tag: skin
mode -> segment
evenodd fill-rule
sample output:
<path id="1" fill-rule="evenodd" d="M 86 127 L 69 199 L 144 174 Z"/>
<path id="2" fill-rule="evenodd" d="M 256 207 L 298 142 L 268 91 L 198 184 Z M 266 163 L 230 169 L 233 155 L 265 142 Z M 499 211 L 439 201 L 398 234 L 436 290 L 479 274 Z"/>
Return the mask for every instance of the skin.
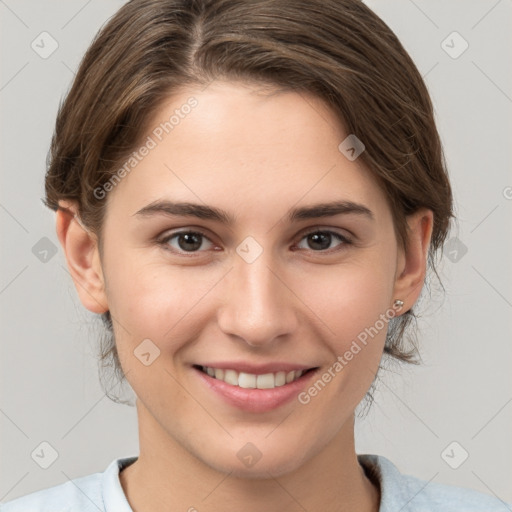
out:
<path id="1" fill-rule="evenodd" d="M 204 90 L 188 88 L 167 99 L 150 122 L 148 134 L 193 95 L 199 103 L 107 196 L 103 255 L 99 253 L 96 237 L 82 227 L 70 213 L 76 209 L 74 203 L 61 203 L 70 210 L 57 212 L 57 232 L 82 304 L 95 314 L 111 310 L 119 356 L 128 381 L 136 393 L 140 440 L 140 458 L 120 474 L 121 484 L 135 512 L 197 509 L 201 511 L 378 511 L 380 490 L 367 478 L 356 457 L 354 442 L 354 411 L 372 383 L 382 355 L 387 329 L 382 329 L 307 405 L 294 400 L 266 413 L 248 413 L 226 403 L 204 385 L 189 365 L 201 361 L 243 360 L 253 362 L 285 361 L 320 367 L 320 374 L 326 371 L 366 327 L 372 326 L 397 298 L 404 301 L 403 313 L 413 306 L 422 289 L 432 228 L 433 213 L 425 208 L 408 217 L 409 239 L 405 252 L 399 249 L 387 198 L 361 160 L 349 161 L 337 148 L 347 136 L 342 124 L 322 101 L 314 96 L 289 92 L 268 95 L 248 84 L 215 81 Z M 222 208 L 235 217 L 233 226 L 194 217 L 138 216 L 133 214 L 156 199 L 188 201 Z M 290 222 L 285 217 L 290 208 L 337 200 L 350 200 L 369 207 L 374 220 L 355 213 Z M 209 238 L 199 238 L 200 248 L 187 253 L 177 236 L 166 243 L 175 253 L 154 241 L 156 237 L 187 229 L 200 230 Z M 147 337 L 160 349 L 160 356 L 147 367 L 132 352 Z M 254 238 L 264 251 L 249 265 L 235 250 L 248 235 Z M 307 235 L 313 227 L 351 237 L 352 244 L 341 243 L 334 235 L 321 249 Z M 263 454 L 251 468 L 241 463 L 236 453 L 249 441 Z"/>

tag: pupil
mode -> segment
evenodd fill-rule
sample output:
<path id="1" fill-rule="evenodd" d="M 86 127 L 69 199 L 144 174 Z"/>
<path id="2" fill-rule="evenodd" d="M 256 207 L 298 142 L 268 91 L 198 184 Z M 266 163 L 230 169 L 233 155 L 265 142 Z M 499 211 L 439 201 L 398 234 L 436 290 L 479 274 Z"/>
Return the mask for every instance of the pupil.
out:
<path id="1" fill-rule="evenodd" d="M 179 237 L 179 245 L 181 249 L 186 250 L 192 250 L 200 248 L 201 244 L 201 243 L 200 239 L 201 235 L 192 233 L 188 233 L 186 234 L 181 234 Z M 186 245 L 181 243 L 185 239 L 189 245 Z M 193 246 L 190 245 L 192 243 Z"/>
<path id="2" fill-rule="evenodd" d="M 325 249 L 329 247 L 330 243 L 330 239 L 331 235 L 327 233 L 317 233 L 310 235 L 310 238 L 313 242 L 313 244 L 318 244 L 320 245 L 315 248 L 320 249 Z M 324 243 L 320 243 L 322 238 Z"/>

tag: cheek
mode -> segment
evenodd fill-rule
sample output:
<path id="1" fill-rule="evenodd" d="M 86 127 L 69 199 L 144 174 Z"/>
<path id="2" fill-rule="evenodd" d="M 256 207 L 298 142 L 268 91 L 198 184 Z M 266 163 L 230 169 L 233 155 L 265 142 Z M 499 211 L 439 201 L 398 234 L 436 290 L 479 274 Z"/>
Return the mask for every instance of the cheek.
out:
<path id="1" fill-rule="evenodd" d="M 194 330 L 199 324 L 199 315 L 204 312 L 204 299 L 219 280 L 219 276 L 210 270 L 190 267 L 181 267 L 161 262 L 157 264 L 145 258 L 138 258 L 136 254 L 129 258 L 117 258 L 115 267 L 111 267 L 108 277 L 109 289 L 108 297 L 110 310 L 123 327 L 119 326 L 116 332 L 116 339 L 121 344 L 133 346 L 148 337 L 161 347 L 165 344 L 166 350 L 173 349 L 169 344 L 179 346 L 185 330 L 189 339 L 194 339 Z"/>
<path id="2" fill-rule="evenodd" d="M 392 300 L 394 269 L 391 259 L 387 261 L 374 255 L 367 254 L 365 259 L 361 257 L 357 263 L 352 262 L 335 266 L 326 267 L 297 281 L 298 296 L 306 298 L 305 302 L 321 321 L 325 328 L 338 343 L 340 351 L 348 343 L 366 329 L 374 325 L 385 312 L 390 308 Z"/>
<path id="3" fill-rule="evenodd" d="M 318 376 L 318 380 L 299 397 L 299 401 L 311 407 L 312 415 L 321 415 L 323 410 L 330 409 L 333 420 L 330 427 L 334 430 L 346 420 L 347 414 L 355 409 L 366 394 L 376 374 L 381 361 L 389 323 L 395 313 L 389 302 L 393 282 L 384 265 L 375 265 L 371 270 L 365 265 L 356 270 L 353 266 L 337 273 L 337 282 L 325 281 L 322 294 L 317 287 L 317 292 L 309 295 L 311 302 L 307 301 L 322 320 L 322 332 L 318 335 L 323 337 L 324 344 L 328 346 L 332 358 Z"/>

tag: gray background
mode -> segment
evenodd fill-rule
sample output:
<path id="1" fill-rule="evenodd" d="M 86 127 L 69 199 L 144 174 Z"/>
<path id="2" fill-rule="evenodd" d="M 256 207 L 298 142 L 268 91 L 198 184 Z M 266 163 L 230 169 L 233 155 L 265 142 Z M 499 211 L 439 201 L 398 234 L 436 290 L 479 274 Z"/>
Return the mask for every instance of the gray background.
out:
<path id="1" fill-rule="evenodd" d="M 356 425 L 357 452 L 385 454 L 403 471 L 427 480 L 466 486 L 512 501 L 512 342 L 511 212 L 512 208 L 511 142 L 512 82 L 510 62 L 512 1 L 370 0 L 369 4 L 395 31 L 425 77 L 432 96 L 454 188 L 459 224 L 441 262 L 441 274 L 447 294 L 435 291 L 420 323 L 424 365 L 384 373 L 371 413 Z M 0 312 L 2 318 L 0 421 L 2 446 L 0 474 L 0 497 L 3 501 L 104 469 L 115 458 L 139 453 L 135 408 L 112 403 L 101 391 L 95 358 L 99 322 L 79 302 L 55 233 L 54 213 L 42 206 L 45 161 L 59 101 L 69 86 L 80 59 L 97 30 L 123 2 L 112 0 L 26 1 L 0 0 L 2 62 L 0 84 L 2 142 L 0 203 L 1 245 Z M 59 45 L 53 54 L 43 59 L 30 45 L 45 30 Z M 57 451 L 58 458 L 45 470 L 31 455 L 45 440 Z M 449 34 L 456 30 L 470 47 L 455 59 L 464 42 Z M 58 246 L 57 254 L 43 253 L 51 244 Z M 455 470 L 462 460 L 465 450 L 470 456 Z M 45 51 L 51 48 L 49 39 L 45 39 Z"/>

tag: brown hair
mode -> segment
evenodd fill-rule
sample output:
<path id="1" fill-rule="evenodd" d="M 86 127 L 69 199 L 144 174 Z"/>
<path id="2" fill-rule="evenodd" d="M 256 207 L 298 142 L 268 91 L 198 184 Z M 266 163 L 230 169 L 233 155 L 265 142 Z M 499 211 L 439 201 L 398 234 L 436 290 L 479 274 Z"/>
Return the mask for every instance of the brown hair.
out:
<path id="1" fill-rule="evenodd" d="M 216 79 L 238 80 L 291 91 L 312 93 L 323 100 L 336 113 L 348 132 L 357 136 L 367 147 L 360 157 L 386 193 L 392 213 L 398 241 L 403 248 L 407 242 L 406 216 L 425 206 L 434 212 L 434 223 L 427 263 L 437 276 L 434 257 L 446 238 L 452 215 L 452 195 L 441 144 L 434 120 L 433 108 L 425 83 L 413 62 L 391 29 L 371 10 L 359 0 L 131 0 L 120 9 L 99 32 L 82 60 L 73 84 L 59 110 L 49 156 L 45 187 L 46 205 L 55 210 L 63 199 L 75 201 L 81 222 L 98 236 L 101 251 L 101 229 L 107 203 L 93 192 L 110 180 L 144 135 L 149 119 L 169 95 L 188 86 L 204 86 Z M 406 328 L 416 316 L 411 309 L 390 321 L 384 352 L 399 361 L 416 362 L 417 348 L 412 333 L 405 339 Z M 107 328 L 107 338 L 102 347 L 101 361 L 105 367 L 110 360 L 119 378 L 124 378 L 117 354 L 110 315 L 108 311 L 102 317 Z"/>

